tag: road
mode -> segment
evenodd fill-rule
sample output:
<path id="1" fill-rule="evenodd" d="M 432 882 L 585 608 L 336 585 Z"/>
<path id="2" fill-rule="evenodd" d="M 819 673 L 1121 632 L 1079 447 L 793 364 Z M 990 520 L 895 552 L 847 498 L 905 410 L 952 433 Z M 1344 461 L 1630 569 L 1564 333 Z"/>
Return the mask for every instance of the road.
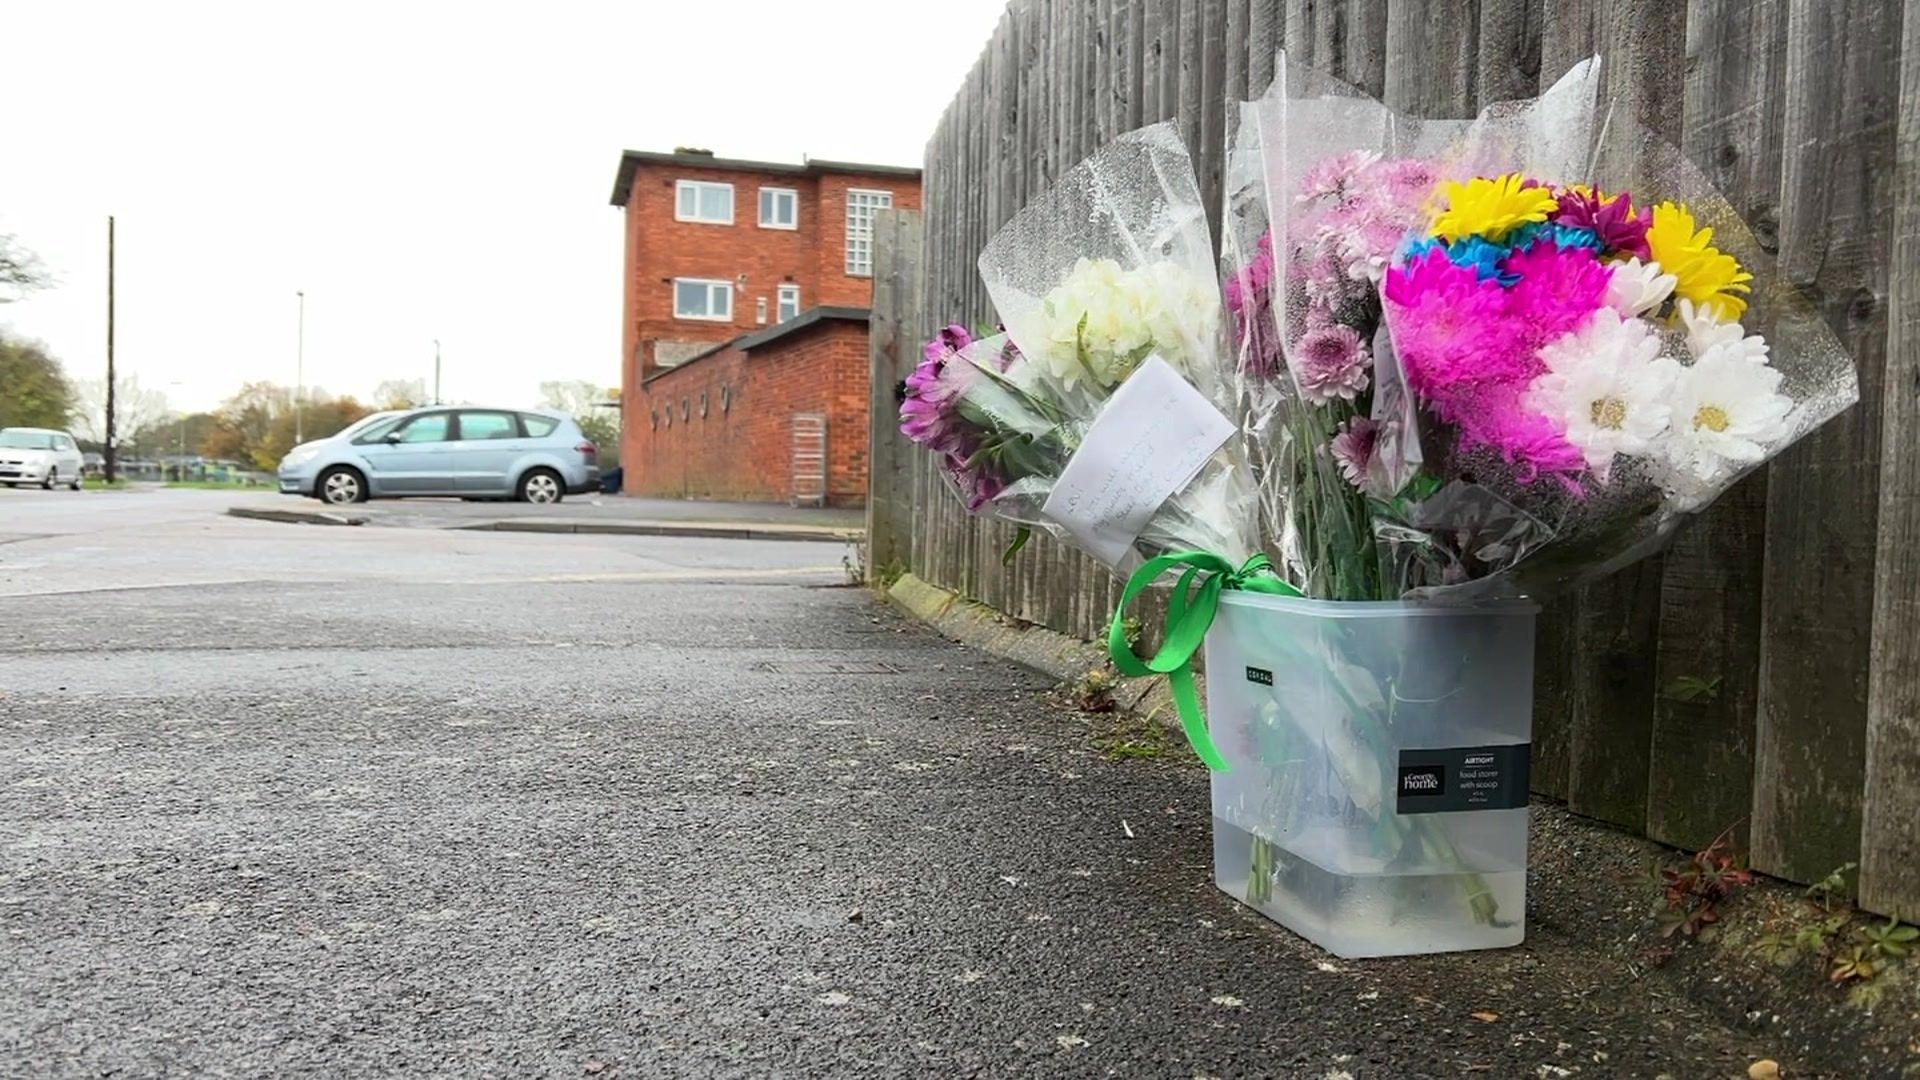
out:
<path id="1" fill-rule="evenodd" d="M 301 527 L 224 518 L 218 492 L 0 494 L 0 1071 L 12 1075 L 1072 1075 L 1379 1077 L 1739 1074 L 1769 1047 L 1674 998 L 1589 942 L 1586 927 L 1542 920 L 1526 948 L 1476 956 L 1336 963 L 1211 888 L 1206 776 L 1185 759 L 1109 760 L 1091 742 L 1089 720 L 1054 704 L 1039 676 L 948 643 L 848 587 L 831 544 Z"/>

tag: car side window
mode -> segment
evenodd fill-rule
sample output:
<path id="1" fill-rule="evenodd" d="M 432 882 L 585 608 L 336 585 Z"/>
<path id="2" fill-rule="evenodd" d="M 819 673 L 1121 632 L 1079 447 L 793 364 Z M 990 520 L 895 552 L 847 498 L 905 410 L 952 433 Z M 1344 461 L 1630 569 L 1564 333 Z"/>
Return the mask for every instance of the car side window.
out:
<path id="1" fill-rule="evenodd" d="M 535 438 L 543 438 L 551 435 L 558 425 L 558 421 L 552 418 L 528 414 L 522 414 L 521 419 L 529 436 Z"/>
<path id="2" fill-rule="evenodd" d="M 446 441 L 448 433 L 449 413 L 433 413 L 415 417 L 403 425 L 398 431 L 401 443 L 426 443 Z"/>
<path id="3" fill-rule="evenodd" d="M 459 415 L 460 420 L 459 435 L 462 441 L 511 439 L 520 437 L 514 414 L 500 412 L 462 411 Z"/>
<path id="4" fill-rule="evenodd" d="M 365 445 L 379 443 L 401 423 L 405 420 L 405 417 L 395 417 L 375 424 L 353 439 L 355 445 Z"/>
<path id="5" fill-rule="evenodd" d="M 56 436 L 57 448 L 61 450 L 70 450 L 74 449 L 74 443 L 68 436 Z"/>

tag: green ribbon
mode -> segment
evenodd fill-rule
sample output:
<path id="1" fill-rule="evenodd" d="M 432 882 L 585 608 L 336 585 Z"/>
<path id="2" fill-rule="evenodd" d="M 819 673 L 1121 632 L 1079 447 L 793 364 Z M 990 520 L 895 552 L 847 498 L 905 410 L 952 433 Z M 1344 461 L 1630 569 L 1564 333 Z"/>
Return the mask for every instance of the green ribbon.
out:
<path id="1" fill-rule="evenodd" d="M 1278 576 L 1266 555 L 1257 553 L 1236 569 L 1227 559 L 1207 551 L 1168 553 L 1149 560 L 1129 577 L 1109 630 L 1109 655 L 1118 669 L 1130 678 L 1166 674 L 1186 737 L 1196 754 L 1215 772 L 1229 771 L 1230 765 L 1212 741 L 1194 681 L 1191 659 L 1202 645 L 1215 616 L 1221 591 L 1231 589 L 1300 598 L 1303 594 Z M 1165 571 L 1184 566 L 1169 601 L 1165 639 L 1160 649 L 1148 660 L 1137 656 L 1127 641 L 1123 624 L 1127 606 Z"/>

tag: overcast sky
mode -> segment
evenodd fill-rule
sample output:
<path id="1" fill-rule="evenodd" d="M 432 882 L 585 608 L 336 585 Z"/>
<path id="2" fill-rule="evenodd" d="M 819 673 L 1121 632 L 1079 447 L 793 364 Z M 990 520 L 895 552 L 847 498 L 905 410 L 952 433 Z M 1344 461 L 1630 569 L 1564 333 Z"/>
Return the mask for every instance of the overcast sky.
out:
<path id="1" fill-rule="evenodd" d="M 621 150 L 696 145 L 730 156 L 798 162 L 800 156 L 917 165 L 933 126 L 997 23 L 1004 0 L 712 0 L 622 3 L 98 3 L 66 1 L 7 5 L 4 52 L 9 103 L 0 130 L 0 228 L 40 255 L 58 286 L 0 309 L 0 325 L 47 343 L 76 379 L 103 373 L 107 215 L 118 217 L 117 365 L 183 409 L 211 408 L 246 380 L 295 381 L 296 289 L 307 292 L 305 370 L 308 385 L 365 397 L 383 378 L 431 378 L 434 338 L 444 345 L 443 395 L 450 399 L 533 405 L 539 381 L 563 377 L 618 383 L 621 213 L 607 204 Z"/>

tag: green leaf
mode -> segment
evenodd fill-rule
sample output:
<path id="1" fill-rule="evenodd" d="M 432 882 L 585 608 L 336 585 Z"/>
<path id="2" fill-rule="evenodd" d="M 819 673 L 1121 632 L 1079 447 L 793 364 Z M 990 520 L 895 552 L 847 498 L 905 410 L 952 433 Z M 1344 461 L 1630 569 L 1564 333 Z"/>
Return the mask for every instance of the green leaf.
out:
<path id="1" fill-rule="evenodd" d="M 1103 385 L 1093 368 L 1086 342 L 1086 329 L 1090 314 L 1083 314 L 1076 327 L 1076 358 L 1087 376 L 1091 387 L 1099 387 Z"/>
<path id="2" fill-rule="evenodd" d="M 1015 556 L 1026 544 L 1031 539 L 1032 529 L 1028 526 L 1022 525 L 1018 529 L 1013 539 L 1002 554 L 1001 562 L 1004 567 L 1011 564 Z"/>
<path id="3" fill-rule="evenodd" d="M 1443 485 L 1443 481 L 1437 476 L 1420 472 L 1407 482 L 1396 496 L 1397 500 L 1403 503 L 1418 503 L 1426 500 L 1438 492 Z"/>
<path id="4" fill-rule="evenodd" d="M 1697 676 L 1688 675 L 1678 677 L 1665 689 L 1668 697 L 1681 702 L 1709 702 L 1717 698 L 1722 677 L 1716 676 L 1710 679 L 1703 679 Z"/>

